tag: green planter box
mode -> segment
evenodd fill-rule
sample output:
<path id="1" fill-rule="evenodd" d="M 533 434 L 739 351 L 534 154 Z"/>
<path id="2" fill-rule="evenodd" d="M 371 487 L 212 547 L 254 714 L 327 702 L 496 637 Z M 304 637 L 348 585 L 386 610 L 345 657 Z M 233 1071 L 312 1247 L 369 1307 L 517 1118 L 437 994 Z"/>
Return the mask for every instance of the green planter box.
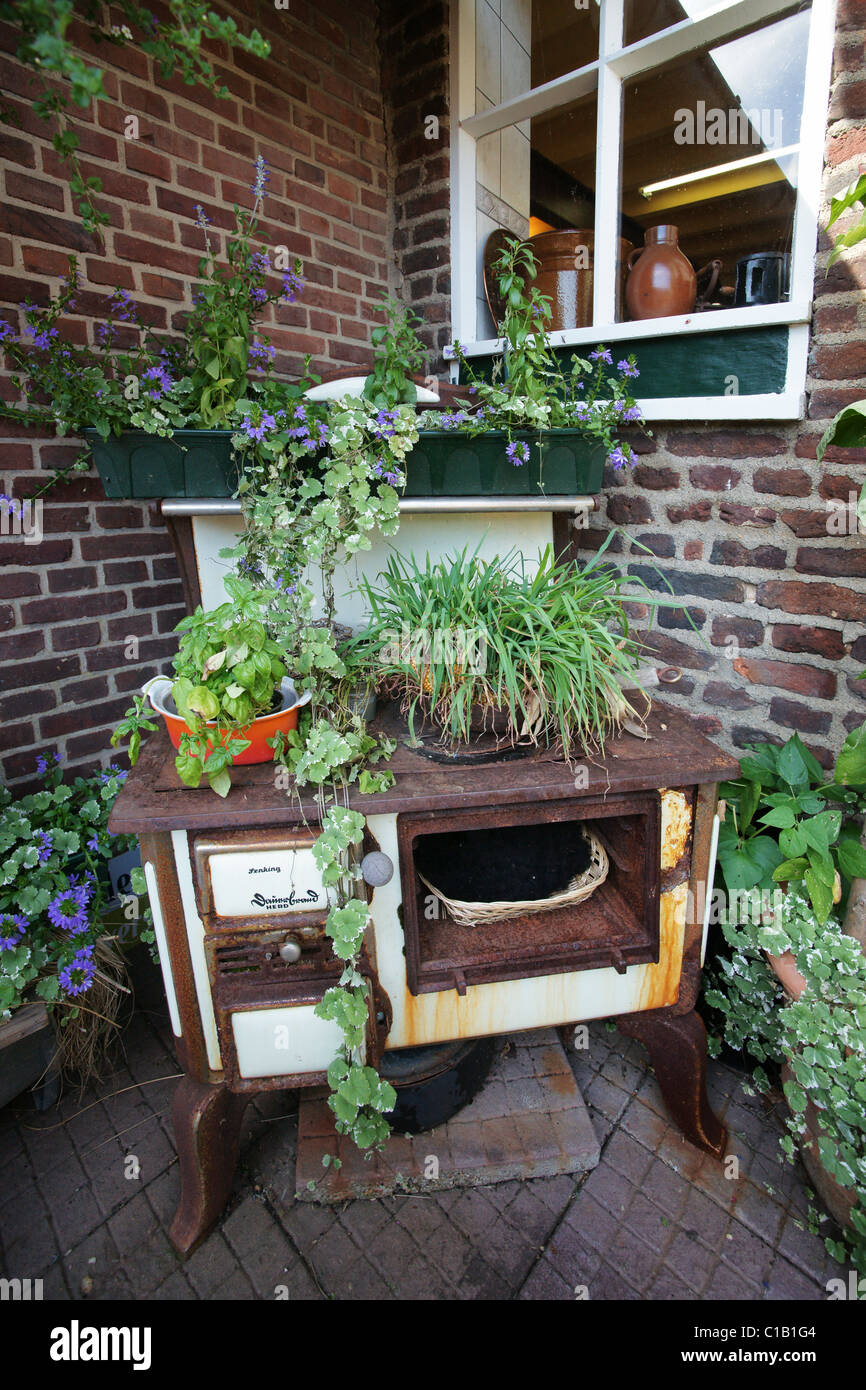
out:
<path id="1" fill-rule="evenodd" d="M 431 430 L 422 432 L 418 442 L 406 459 L 407 479 L 405 493 L 406 497 L 486 496 L 590 495 L 601 489 L 606 450 L 603 444 L 572 430 L 554 430 L 543 433 L 513 433 L 512 438 L 529 444 L 529 462 L 520 466 L 513 465 L 506 453 L 508 434 L 495 430 L 473 438 L 452 431 Z"/>
<path id="2" fill-rule="evenodd" d="M 178 430 L 170 437 L 152 435 L 142 431 L 125 431 L 119 436 L 112 435 L 104 442 L 94 429 L 84 430 L 108 498 L 148 498 L 183 497 L 187 498 L 232 497 L 237 489 L 237 473 L 232 454 L 230 430 Z"/>

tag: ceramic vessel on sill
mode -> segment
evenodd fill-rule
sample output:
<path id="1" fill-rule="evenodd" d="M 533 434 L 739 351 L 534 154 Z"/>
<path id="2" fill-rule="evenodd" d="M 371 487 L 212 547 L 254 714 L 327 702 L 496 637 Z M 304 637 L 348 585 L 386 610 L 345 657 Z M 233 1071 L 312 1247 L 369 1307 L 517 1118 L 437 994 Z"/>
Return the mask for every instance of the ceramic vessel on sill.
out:
<path id="1" fill-rule="evenodd" d="M 277 732 L 287 733 L 297 727 L 299 710 L 311 700 L 310 692 L 299 697 L 289 678 L 284 678 L 280 687 L 281 706 L 277 711 L 259 716 L 247 727 L 237 732 L 237 736 L 250 740 L 250 746 L 232 759 L 234 766 L 268 762 L 273 760 L 273 750 L 266 741 L 274 738 Z M 154 710 L 164 719 L 172 746 L 178 750 L 182 735 L 190 731 L 182 717 L 178 714 L 171 696 L 172 681 L 165 677 L 155 677 L 142 688 Z M 209 741 L 207 751 L 212 751 L 212 745 Z M 221 743 L 227 738 L 224 733 Z"/>

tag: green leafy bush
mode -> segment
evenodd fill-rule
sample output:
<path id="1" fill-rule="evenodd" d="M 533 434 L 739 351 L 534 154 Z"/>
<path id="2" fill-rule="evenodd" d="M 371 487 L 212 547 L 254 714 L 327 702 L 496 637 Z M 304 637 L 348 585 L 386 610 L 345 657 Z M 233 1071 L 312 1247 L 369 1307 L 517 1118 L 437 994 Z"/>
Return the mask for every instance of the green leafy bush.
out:
<path id="1" fill-rule="evenodd" d="M 818 921 L 826 922 L 838 897 L 845 898 L 852 878 L 866 875 L 866 852 L 859 842 L 859 817 L 866 808 L 866 725 L 849 736 L 838 757 L 833 778 L 828 780 L 823 769 L 795 733 L 782 747 L 768 743 L 749 745 L 751 755 L 740 759 L 740 779 L 721 785 L 720 795 L 727 803 L 726 819 L 720 828 L 718 854 L 720 867 L 728 892 L 771 888 L 780 883 L 804 884 Z"/>
<path id="2" fill-rule="evenodd" d="M 100 967 L 100 948 L 107 934 L 100 915 L 111 895 L 107 861 L 135 845 L 133 838 L 108 834 L 108 817 L 126 774 L 116 766 L 87 778 L 80 776 L 64 784 L 56 756 L 38 759 L 37 768 L 43 779 L 42 789 L 16 798 L 8 788 L 0 788 L 0 1018 L 6 1018 L 30 998 L 38 998 L 57 1009 L 63 1023 L 81 1017 L 78 1026 L 99 1028 L 87 1010 L 88 996 Z"/>

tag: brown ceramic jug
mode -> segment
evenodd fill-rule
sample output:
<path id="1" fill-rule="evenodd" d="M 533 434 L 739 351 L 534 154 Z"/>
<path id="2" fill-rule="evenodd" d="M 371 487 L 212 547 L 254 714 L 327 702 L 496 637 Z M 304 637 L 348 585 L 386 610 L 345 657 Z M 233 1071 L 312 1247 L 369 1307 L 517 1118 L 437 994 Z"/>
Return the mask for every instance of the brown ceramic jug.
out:
<path id="1" fill-rule="evenodd" d="M 645 234 L 645 246 L 632 252 L 628 260 L 629 275 L 626 287 L 626 306 L 631 319 L 638 320 L 690 313 L 695 307 L 697 292 L 697 276 L 690 262 L 678 248 L 678 228 L 672 225 L 661 225 L 648 229 Z M 698 275 L 703 275 L 706 270 L 715 267 L 705 267 Z"/>
<path id="2" fill-rule="evenodd" d="M 547 325 L 549 331 L 589 326 L 593 321 L 593 276 L 594 232 L 588 229 L 580 230 L 569 229 L 545 232 L 535 236 L 528 243 L 538 260 L 538 271 L 534 287 L 551 301 L 551 317 Z M 617 280 L 617 316 L 621 314 L 627 257 L 633 245 L 620 237 L 618 247 Z"/>

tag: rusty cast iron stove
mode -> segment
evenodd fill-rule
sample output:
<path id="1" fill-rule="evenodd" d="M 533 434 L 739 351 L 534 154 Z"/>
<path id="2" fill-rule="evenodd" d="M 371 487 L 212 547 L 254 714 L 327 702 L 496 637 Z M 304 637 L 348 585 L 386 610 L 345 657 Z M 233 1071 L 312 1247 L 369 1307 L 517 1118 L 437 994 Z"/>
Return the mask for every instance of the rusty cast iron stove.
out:
<path id="1" fill-rule="evenodd" d="M 718 782 L 735 775 L 738 764 L 711 744 L 685 715 L 657 703 L 649 716 L 647 743 L 625 734 L 608 745 L 603 762 L 589 763 L 581 779 L 549 750 L 470 766 L 432 760 L 402 740 L 392 761 L 395 787 L 372 797 L 353 792 L 351 805 L 366 817 L 366 849 L 384 852 L 395 866 L 390 882 L 369 890 L 370 915 L 362 967 L 371 985 L 366 1057 L 375 1066 L 385 1051 L 607 1018 L 646 1044 L 671 1116 L 692 1142 L 719 1157 L 726 1137 L 705 1096 L 705 1029 L 694 1008 L 700 979 L 705 898 Z M 138 834 L 155 920 L 172 1026 L 184 1078 L 174 1098 L 173 1116 L 181 1170 L 181 1200 L 170 1234 L 176 1249 L 188 1254 L 217 1220 L 231 1186 L 243 1109 L 250 1096 L 267 1088 L 320 1088 L 340 1037 L 314 1013 L 316 1003 L 341 972 L 323 929 L 329 904 L 310 851 L 318 831 L 313 801 L 299 805 L 275 786 L 272 766 L 236 767 L 228 799 L 179 785 L 167 736 L 161 731 L 150 739 L 116 802 L 110 829 Z M 581 823 L 589 825 L 610 858 L 609 876 L 586 902 L 476 927 L 461 926 L 441 911 L 432 914 L 418 864 L 435 862 L 437 837 L 483 835 L 487 850 L 503 827 L 550 827 L 551 845 Z M 378 732 L 400 732 L 396 711 L 385 709 Z"/>

